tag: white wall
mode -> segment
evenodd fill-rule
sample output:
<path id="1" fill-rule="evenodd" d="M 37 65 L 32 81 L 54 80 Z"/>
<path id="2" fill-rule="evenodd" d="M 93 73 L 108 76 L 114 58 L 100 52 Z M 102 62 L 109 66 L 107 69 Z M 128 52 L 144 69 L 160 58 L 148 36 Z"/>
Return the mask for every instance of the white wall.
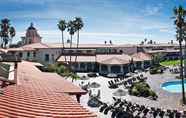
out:
<path id="1" fill-rule="evenodd" d="M 49 49 L 38 49 L 36 52 L 36 59 L 37 61 L 42 63 L 45 64 L 50 64 L 54 63 L 56 59 L 60 56 L 61 52 L 61 49 L 57 49 L 53 48 L 54 49 L 49 48 L 51 49 L 47 48 Z M 48 54 L 49 56 L 49 61 L 45 61 L 45 55 Z M 53 56 L 54 54 L 53 58 L 54 57 L 52 60 L 52 54 Z"/>

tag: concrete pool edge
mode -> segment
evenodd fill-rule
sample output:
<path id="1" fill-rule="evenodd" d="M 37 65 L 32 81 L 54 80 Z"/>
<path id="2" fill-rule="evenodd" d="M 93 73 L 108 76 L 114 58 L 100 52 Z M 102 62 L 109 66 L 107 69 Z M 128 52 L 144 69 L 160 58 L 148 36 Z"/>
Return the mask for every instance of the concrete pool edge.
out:
<path id="1" fill-rule="evenodd" d="M 164 91 L 169 92 L 167 93 L 177 94 L 181 94 L 182 90 L 181 89 L 178 91 L 173 91 L 175 90 L 172 91 L 168 89 L 165 88 L 168 86 L 172 86 L 172 85 L 177 84 L 181 85 L 181 82 L 183 81 L 179 80 L 174 80 L 170 81 L 166 81 L 161 84 L 160 83 L 160 88 Z M 184 80 L 184 84 L 185 86 L 184 87 L 186 88 L 186 80 Z M 166 84 L 170 84 L 170 85 L 166 85 Z M 185 90 L 186 93 L 186 89 Z M 176 86 L 177 85 L 175 85 L 175 86 Z"/>

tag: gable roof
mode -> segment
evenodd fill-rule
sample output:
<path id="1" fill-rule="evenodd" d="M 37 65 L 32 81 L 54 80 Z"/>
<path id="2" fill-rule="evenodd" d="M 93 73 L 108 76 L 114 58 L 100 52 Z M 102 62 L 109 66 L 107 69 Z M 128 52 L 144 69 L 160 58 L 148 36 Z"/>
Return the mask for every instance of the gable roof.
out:
<path id="1" fill-rule="evenodd" d="M 96 55 L 97 61 L 98 63 L 105 64 L 112 64 L 110 65 L 114 64 L 112 65 L 116 64 L 121 65 L 122 64 L 126 64 L 130 63 L 131 57 L 129 55 L 123 54 L 120 55 L 120 54 L 115 55 L 115 54 L 111 55 Z"/>
<path id="2" fill-rule="evenodd" d="M 147 54 L 148 53 L 139 52 L 134 54 L 133 53 L 132 57 L 137 58 L 143 60 L 151 60 L 152 59 L 151 55 Z"/>

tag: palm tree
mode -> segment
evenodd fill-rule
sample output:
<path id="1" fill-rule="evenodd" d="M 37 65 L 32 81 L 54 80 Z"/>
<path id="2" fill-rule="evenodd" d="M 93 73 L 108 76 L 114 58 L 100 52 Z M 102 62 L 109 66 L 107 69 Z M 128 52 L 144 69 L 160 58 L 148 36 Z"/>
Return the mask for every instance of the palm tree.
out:
<path id="1" fill-rule="evenodd" d="M 176 30 L 177 35 L 176 36 L 179 43 L 180 53 L 180 77 L 182 80 L 182 90 L 183 104 L 184 104 L 186 103 L 185 100 L 185 91 L 184 84 L 183 69 L 183 57 L 182 50 L 183 34 L 183 30 L 184 18 L 186 14 L 186 11 L 182 8 L 184 7 L 180 6 L 177 8 L 175 6 L 174 11 L 175 18 L 176 18 L 174 22 L 176 26 L 177 32 Z"/>
<path id="2" fill-rule="evenodd" d="M 75 22 L 73 21 L 69 21 L 67 25 L 67 29 L 71 37 L 70 42 L 70 49 L 72 49 L 72 39 L 74 34 L 76 30 L 75 27 Z M 69 66 L 71 70 L 71 58 L 72 54 L 70 52 L 70 57 Z"/>
<path id="3" fill-rule="evenodd" d="M 144 41 L 145 44 L 147 42 L 147 38 L 145 38 Z"/>
<path id="4" fill-rule="evenodd" d="M 9 43 L 11 46 L 12 42 L 13 37 L 15 37 L 16 32 L 14 27 L 10 27 L 9 31 L 10 33 L 10 43 Z"/>
<path id="5" fill-rule="evenodd" d="M 112 40 L 111 40 L 109 42 L 112 46 Z"/>
<path id="6" fill-rule="evenodd" d="M 57 25 L 62 34 L 62 47 L 63 45 L 61 52 L 62 50 L 62 54 L 64 54 L 65 60 L 65 64 L 66 62 L 66 55 L 64 53 L 65 44 L 64 43 L 64 34 L 63 33 L 67 27 L 66 21 L 62 19 L 62 21 L 61 19 Z"/>
<path id="7" fill-rule="evenodd" d="M 107 44 L 107 41 L 104 41 L 105 44 Z"/>
<path id="8" fill-rule="evenodd" d="M 75 17 L 74 23 L 75 29 L 77 32 L 77 48 L 76 46 L 77 50 L 79 46 L 79 31 L 83 28 L 84 24 L 81 17 Z M 76 63 L 77 60 L 77 56 L 76 54 L 75 61 Z"/>
<path id="9" fill-rule="evenodd" d="M 134 61 L 132 57 L 129 61 L 129 66 L 130 64 L 129 69 L 130 67 L 130 72 L 132 72 L 133 73 L 135 68 L 134 67 Z"/>
<path id="10" fill-rule="evenodd" d="M 2 40 L 1 48 L 2 46 L 2 48 L 6 48 L 7 43 L 8 45 L 9 40 L 13 40 L 12 39 L 15 35 L 15 29 L 12 27 L 10 27 L 10 20 L 6 18 L 2 19 L 1 22 L 0 27 L 1 25 L 0 29 L 1 28 L 0 34 L 2 34 L 0 36 Z"/>

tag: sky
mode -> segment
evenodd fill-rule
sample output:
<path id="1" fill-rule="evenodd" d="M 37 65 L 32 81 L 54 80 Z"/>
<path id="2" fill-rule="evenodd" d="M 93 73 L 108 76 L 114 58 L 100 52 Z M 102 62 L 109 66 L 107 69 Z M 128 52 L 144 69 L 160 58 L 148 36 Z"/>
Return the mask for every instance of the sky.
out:
<path id="1" fill-rule="evenodd" d="M 20 37 L 25 35 L 26 30 L 29 26 L 32 21 L 42 38 L 43 42 L 55 43 L 59 43 L 61 39 L 61 33 L 57 26 L 58 21 L 61 19 L 65 19 L 67 22 L 74 19 L 74 17 L 80 17 L 83 19 L 84 25 L 83 29 L 80 32 L 80 43 L 103 43 L 106 41 L 112 40 L 112 42 L 117 44 L 126 43 L 139 43 L 145 38 L 158 42 L 170 42 L 170 40 L 175 40 L 175 28 L 172 17 L 173 15 L 173 7 L 181 5 L 186 8 L 186 0 L 0 0 L 0 19 L 9 18 L 11 21 L 11 25 L 15 27 L 16 31 L 16 37 L 14 38 L 14 42 L 18 41 L 21 39 Z M 67 31 L 65 31 L 65 40 L 69 39 L 70 37 Z M 75 44 L 76 40 L 76 35 L 75 33 L 73 41 Z"/>

